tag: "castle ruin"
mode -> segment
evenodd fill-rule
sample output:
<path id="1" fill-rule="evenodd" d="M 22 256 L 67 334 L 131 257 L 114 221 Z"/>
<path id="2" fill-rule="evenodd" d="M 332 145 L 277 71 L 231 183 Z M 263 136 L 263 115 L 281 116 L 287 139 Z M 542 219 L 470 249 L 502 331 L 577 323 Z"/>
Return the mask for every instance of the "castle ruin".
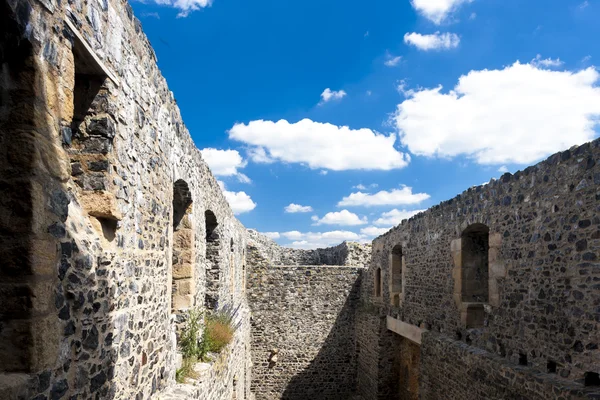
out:
<path id="1" fill-rule="evenodd" d="M 561 152 L 534 166 L 467 191 L 408 220 L 367 245 L 345 243 L 331 248 L 306 251 L 282 248 L 259 233 L 245 228 L 236 218 L 183 123 L 176 102 L 156 64 L 155 54 L 126 0 L 0 0 L 0 366 L 0 399 L 9 399 L 399 399 L 600 399 L 600 140 Z M 190 308 L 212 310 L 225 306 L 236 311 L 234 340 L 189 383 L 177 383 L 174 375 L 180 363 L 178 333 Z"/>

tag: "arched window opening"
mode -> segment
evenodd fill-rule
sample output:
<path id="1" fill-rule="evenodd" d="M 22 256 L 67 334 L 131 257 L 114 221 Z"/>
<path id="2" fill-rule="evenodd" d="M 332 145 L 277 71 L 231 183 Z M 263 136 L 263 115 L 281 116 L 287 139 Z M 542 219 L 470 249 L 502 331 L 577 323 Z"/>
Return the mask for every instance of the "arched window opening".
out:
<path id="1" fill-rule="evenodd" d="M 205 255 L 206 263 L 206 286 L 205 307 L 212 310 L 217 307 L 220 284 L 221 276 L 219 257 L 220 249 L 220 237 L 218 231 L 218 222 L 214 213 L 210 210 L 205 210 L 205 217 L 206 241 L 206 251 Z"/>
<path id="2" fill-rule="evenodd" d="M 233 252 L 234 252 L 234 240 L 232 237 L 230 240 L 230 251 Z"/>
<path id="3" fill-rule="evenodd" d="M 395 306 L 399 306 L 402 292 L 402 284 L 403 257 L 402 246 L 399 244 L 393 247 L 391 255 L 390 276 L 390 296 L 391 304 Z"/>
<path id="4" fill-rule="evenodd" d="M 192 210 L 192 197 L 187 183 L 183 180 L 179 180 L 174 183 L 173 194 L 173 239 L 172 262 L 172 297 L 171 308 L 173 313 L 178 314 L 193 306 L 194 300 L 194 283 L 193 276 L 194 270 L 193 266 L 194 262 L 194 238 L 192 220 L 191 216 Z"/>
<path id="5" fill-rule="evenodd" d="M 173 198 L 173 226 L 174 230 L 177 230 L 182 221 L 184 216 L 188 213 L 188 209 L 192 203 L 192 198 L 190 190 L 188 185 L 185 181 L 180 179 L 174 183 Z"/>
<path id="6" fill-rule="evenodd" d="M 474 303 L 484 303 L 488 302 L 489 296 L 489 285 L 488 281 L 489 277 L 488 267 L 489 245 L 489 228 L 482 224 L 472 224 L 462 233 L 461 240 L 462 269 L 461 273 L 462 283 L 462 291 L 461 296 L 463 302 Z"/>
<path id="7" fill-rule="evenodd" d="M 375 288 L 375 297 L 381 297 L 381 268 L 377 268 L 375 274 L 375 278 L 374 282 Z"/>

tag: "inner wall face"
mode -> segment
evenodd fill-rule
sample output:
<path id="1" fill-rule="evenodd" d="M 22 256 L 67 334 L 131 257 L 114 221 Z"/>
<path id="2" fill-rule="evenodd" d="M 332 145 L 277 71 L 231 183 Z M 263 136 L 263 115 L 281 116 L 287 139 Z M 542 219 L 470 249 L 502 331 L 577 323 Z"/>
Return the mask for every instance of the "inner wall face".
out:
<path id="1" fill-rule="evenodd" d="M 0 398 L 152 398 L 174 387 L 178 358 L 177 337 L 184 324 L 186 311 L 194 307 L 204 311 L 206 301 L 235 311 L 236 334 L 227 351 L 206 371 L 202 382 L 190 386 L 188 398 L 246 398 L 250 396 L 249 314 L 244 294 L 246 232 L 233 213 L 185 127 L 175 101 L 157 67 L 153 52 L 127 2 L 112 0 L 101 3 L 61 4 L 50 1 L 0 1 L 0 99 L 0 245 L 1 265 L 0 300 L 3 304 L 0 335 Z M 215 226 L 217 235 L 206 233 Z"/>

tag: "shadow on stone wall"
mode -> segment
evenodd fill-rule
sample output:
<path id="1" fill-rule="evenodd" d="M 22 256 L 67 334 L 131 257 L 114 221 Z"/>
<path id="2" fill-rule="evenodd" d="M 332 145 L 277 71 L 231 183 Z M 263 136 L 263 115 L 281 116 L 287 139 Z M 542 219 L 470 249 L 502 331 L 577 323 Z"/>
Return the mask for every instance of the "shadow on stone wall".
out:
<path id="1" fill-rule="evenodd" d="M 69 204 L 73 201 L 67 185 L 70 175 L 69 160 L 61 148 L 60 126 L 65 122 L 61 116 L 57 92 L 57 49 L 52 41 L 41 43 L 28 32 L 33 7 L 26 1 L 10 3 L 5 0 L 0 0 L 0 302 L 0 399 L 43 398 L 59 399 L 77 393 L 83 398 L 115 399 L 115 387 L 111 382 L 115 374 L 115 365 L 119 351 L 114 339 L 119 330 L 109 313 L 116 309 L 115 294 L 108 284 L 110 261 L 98 256 L 102 251 L 96 244 L 73 239 L 78 229 L 69 214 Z M 126 324 L 121 338 L 129 340 L 125 335 Z"/>
<path id="2" fill-rule="evenodd" d="M 304 371 L 294 376 L 291 380 L 283 393 L 282 398 L 292 400 L 321 399 L 325 400 L 346 399 L 355 393 L 356 386 L 358 350 L 356 346 L 356 336 L 355 329 L 358 310 L 360 302 L 360 295 L 361 277 L 354 282 L 354 283 L 344 305 L 320 350 L 316 356 Z M 348 327 L 352 327 L 350 331 Z"/>

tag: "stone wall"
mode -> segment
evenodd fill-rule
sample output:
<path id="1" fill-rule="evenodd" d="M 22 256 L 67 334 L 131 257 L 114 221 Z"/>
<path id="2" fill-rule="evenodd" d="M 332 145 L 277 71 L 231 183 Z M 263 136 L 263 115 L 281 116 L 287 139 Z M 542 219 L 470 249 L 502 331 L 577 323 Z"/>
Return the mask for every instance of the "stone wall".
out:
<path id="1" fill-rule="evenodd" d="M 248 240 L 266 256 L 270 259 L 273 265 L 329 265 L 352 266 L 364 267 L 369 264 L 371 255 L 371 243 L 344 242 L 336 246 L 311 250 L 307 250 L 288 248 L 280 246 L 272 240 L 252 229 L 248 229 Z"/>
<path id="2" fill-rule="evenodd" d="M 248 295 L 252 318 L 252 354 L 253 358 L 252 385 L 251 389 L 258 399 L 330 399 L 345 398 L 356 391 L 357 351 L 355 344 L 355 323 L 359 306 L 361 275 L 362 268 L 343 266 L 294 266 L 275 265 L 249 240 L 247 258 L 249 271 L 248 284 Z"/>
<path id="3" fill-rule="evenodd" d="M 0 301 L 3 305 L 0 317 L 0 398 L 91 398 L 148 399 L 174 383 L 176 356 L 175 328 L 187 307 L 204 307 L 207 285 L 215 302 L 241 308 L 243 319 L 225 363 L 209 367 L 218 369 L 219 377 L 201 397 L 209 400 L 233 396 L 234 385 L 238 398 L 249 397 L 248 311 L 244 293 L 245 228 L 238 222 L 182 121 L 176 102 L 157 66 L 152 49 L 127 1 L 0 0 L 0 98 L 0 189 L 3 195 L 0 204 Z M 211 239 L 211 252 L 207 252 L 207 210 L 218 222 Z"/>
<path id="4" fill-rule="evenodd" d="M 516 399 L 526 399 L 530 400 L 598 398 L 598 392 L 591 388 L 585 388 L 566 379 L 550 375 L 525 366 L 518 366 L 506 359 L 466 344 L 438 334 L 432 333 L 424 335 L 421 350 L 423 376 L 420 383 L 421 398 L 430 399 L 486 399 L 493 400 Z"/>
<path id="5" fill-rule="evenodd" d="M 566 380 L 582 387 L 586 374 L 600 374 L 599 326 L 600 238 L 600 139 L 554 155 L 545 161 L 514 174 L 505 174 L 498 180 L 471 189 L 402 223 L 373 242 L 373 259 L 366 282 L 369 302 L 388 315 L 412 325 L 464 342 L 474 349 L 473 356 L 496 355 L 512 365 L 524 364 L 525 369 L 552 373 L 535 378 L 560 382 Z M 448 364 L 454 362 L 444 351 L 422 348 L 428 355 L 420 367 L 424 398 L 436 398 L 444 386 L 439 378 Z M 458 367 L 453 377 L 457 395 L 448 398 L 488 398 L 474 395 L 464 397 L 473 383 L 470 379 L 460 379 Z M 392 248 L 399 245 L 401 249 L 401 277 L 391 277 Z M 382 276 L 382 297 L 375 296 L 375 277 L 379 268 Z M 391 297 L 390 281 L 401 280 L 401 290 L 396 298 Z M 485 269 L 464 271 L 478 261 Z M 386 379 L 379 368 L 377 378 L 380 382 Z M 379 363 L 386 358 L 384 350 L 380 349 Z M 485 259 L 480 255 L 471 252 L 486 252 Z M 486 386 L 483 376 L 479 385 Z M 480 393 L 496 393 L 482 389 Z M 456 363 L 468 363 L 459 359 Z"/>

